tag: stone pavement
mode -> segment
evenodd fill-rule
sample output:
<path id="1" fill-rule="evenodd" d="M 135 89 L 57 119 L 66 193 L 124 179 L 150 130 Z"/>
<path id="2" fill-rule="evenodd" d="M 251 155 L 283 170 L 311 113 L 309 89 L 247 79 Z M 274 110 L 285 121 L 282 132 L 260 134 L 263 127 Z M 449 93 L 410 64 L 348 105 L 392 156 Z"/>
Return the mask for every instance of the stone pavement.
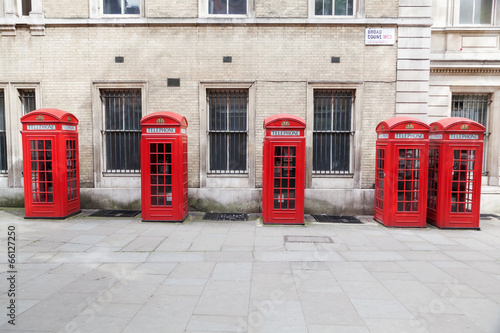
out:
<path id="1" fill-rule="evenodd" d="M 201 213 L 192 213 L 185 223 L 144 223 L 139 218 L 96 218 L 86 216 L 89 212 L 64 220 L 23 220 L 23 209 L 0 209 L 1 268 L 0 299 L 0 332 L 7 332 L 213 332 L 353 332 L 419 332 L 500 332 L 500 221 L 495 219 L 481 221 L 481 231 L 466 230 L 412 229 L 387 228 L 365 216 L 361 225 L 308 223 L 304 226 L 263 226 L 256 215 L 247 222 L 203 222 Z M 15 326 L 9 324 L 9 268 L 7 262 L 7 234 L 9 225 L 15 227 L 17 252 L 15 296 L 16 313 Z"/>

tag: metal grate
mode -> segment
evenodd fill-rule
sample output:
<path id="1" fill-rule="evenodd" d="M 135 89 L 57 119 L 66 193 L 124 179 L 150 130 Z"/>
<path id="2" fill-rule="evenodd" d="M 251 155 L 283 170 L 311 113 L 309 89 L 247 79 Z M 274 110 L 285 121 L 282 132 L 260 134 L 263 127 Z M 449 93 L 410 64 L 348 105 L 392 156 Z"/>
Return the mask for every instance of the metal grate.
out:
<path id="1" fill-rule="evenodd" d="M 123 90 L 101 90 L 101 97 L 104 108 L 104 122 L 103 139 L 105 147 L 105 173 L 140 173 L 140 144 L 141 130 L 140 121 L 142 116 L 141 97 L 141 89 L 125 89 Z"/>
<path id="2" fill-rule="evenodd" d="M 203 216 L 203 220 L 226 221 L 248 221 L 249 217 L 247 213 L 207 213 Z"/>
<path id="3" fill-rule="evenodd" d="M 354 100 L 354 91 L 326 90 L 314 90 L 314 118 L 313 141 L 313 174 L 318 175 L 348 175 L 352 174 L 351 167 L 352 140 L 354 132 L 352 126 L 352 108 Z"/>
<path id="4" fill-rule="evenodd" d="M 209 113 L 209 128 L 208 132 L 209 142 L 209 173 L 214 174 L 247 174 L 247 135 L 248 137 L 247 116 L 248 90 L 209 90 L 207 94 Z"/>
<path id="5" fill-rule="evenodd" d="M 23 114 L 27 114 L 32 111 L 36 109 L 36 105 L 35 90 L 33 89 L 18 89 L 19 97 L 21 101 Z"/>
<path id="6" fill-rule="evenodd" d="M 88 216 L 95 217 L 133 217 L 137 215 L 142 211 L 139 210 L 100 210 Z"/>
<path id="7" fill-rule="evenodd" d="M 6 134 L 5 110 L 4 103 L 4 91 L 0 89 L 0 174 L 6 174 L 8 169 L 7 162 L 7 155 Z"/>
<path id="8" fill-rule="evenodd" d="M 485 126 L 484 140 L 483 163 L 483 172 L 487 172 L 487 168 L 488 148 L 489 131 L 488 122 L 488 106 L 491 100 L 491 94 L 462 94 L 458 95 L 454 94 L 452 97 L 452 104 L 451 117 L 461 117 L 470 119 L 479 123 Z"/>
<path id="9" fill-rule="evenodd" d="M 493 214 L 480 214 L 480 219 L 483 220 L 500 220 L 500 216 Z"/>
<path id="10" fill-rule="evenodd" d="M 322 214 L 320 215 L 312 215 L 312 216 L 317 222 L 328 223 L 337 223 L 356 224 L 360 224 L 364 223 L 357 218 L 353 216 L 334 215 L 330 215 Z"/>

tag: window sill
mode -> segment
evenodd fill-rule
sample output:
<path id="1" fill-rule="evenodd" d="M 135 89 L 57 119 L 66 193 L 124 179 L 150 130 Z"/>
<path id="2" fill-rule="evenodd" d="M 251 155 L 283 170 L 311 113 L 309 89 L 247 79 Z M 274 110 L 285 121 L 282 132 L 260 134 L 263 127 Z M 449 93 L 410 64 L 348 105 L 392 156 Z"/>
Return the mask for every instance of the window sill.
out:
<path id="1" fill-rule="evenodd" d="M 141 173 L 115 173 L 103 172 L 102 175 L 104 177 L 140 177 L 141 175 Z"/>
<path id="2" fill-rule="evenodd" d="M 339 175 L 335 174 L 312 174 L 312 176 L 314 179 L 323 178 L 329 178 L 327 179 L 334 178 L 347 178 L 349 179 L 354 177 L 354 174 Z"/>
<path id="3" fill-rule="evenodd" d="M 221 174 L 207 173 L 207 178 L 248 178 L 249 176 L 249 174 L 248 173 L 238 174 Z"/>

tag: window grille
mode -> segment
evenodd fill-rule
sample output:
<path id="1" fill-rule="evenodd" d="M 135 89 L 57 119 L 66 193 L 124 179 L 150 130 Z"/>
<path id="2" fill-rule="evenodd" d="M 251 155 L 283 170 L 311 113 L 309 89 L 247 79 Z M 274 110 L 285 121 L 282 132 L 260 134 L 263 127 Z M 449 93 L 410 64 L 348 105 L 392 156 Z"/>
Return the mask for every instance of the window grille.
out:
<path id="1" fill-rule="evenodd" d="M 208 116 L 209 128 L 208 132 L 209 140 L 209 173 L 214 174 L 243 174 L 247 173 L 247 141 L 248 133 L 247 120 L 248 90 L 208 90 L 207 94 L 209 114 Z"/>
<path id="2" fill-rule="evenodd" d="M 20 89 L 18 90 L 20 101 L 21 99 L 22 111 L 23 115 L 27 114 L 32 111 L 37 109 L 36 108 L 35 89 Z"/>
<path id="3" fill-rule="evenodd" d="M 352 139 L 354 133 L 352 123 L 352 109 L 354 101 L 354 91 L 328 90 L 314 90 L 314 117 L 313 140 L 313 174 L 318 175 L 352 175 L 351 157 L 352 153 Z"/>
<path id="4" fill-rule="evenodd" d="M 140 0 L 103 0 L 103 14 L 129 15 L 136 15 L 140 14 L 140 4 L 141 6 Z"/>
<path id="5" fill-rule="evenodd" d="M 247 0 L 208 0 L 209 14 L 224 14 L 239 15 L 243 15 L 247 14 Z"/>
<path id="6" fill-rule="evenodd" d="M 7 165 L 7 155 L 6 134 L 6 127 L 5 114 L 4 91 L 0 89 L 0 174 L 6 174 L 8 166 Z"/>
<path id="7" fill-rule="evenodd" d="M 451 117 L 461 117 L 470 119 L 479 123 L 485 126 L 484 141 L 483 164 L 483 172 L 486 172 L 487 168 L 486 162 L 487 160 L 487 152 L 489 131 L 488 128 L 488 108 L 491 98 L 491 94 L 454 94 L 452 97 L 452 104 Z"/>
<path id="8" fill-rule="evenodd" d="M 353 15 L 353 0 L 315 0 L 315 15 L 338 15 L 340 16 Z"/>
<path id="9" fill-rule="evenodd" d="M 101 90 L 101 96 L 104 114 L 104 121 L 103 140 L 105 148 L 105 173 L 140 173 L 140 146 L 141 130 L 140 121 L 142 116 L 141 97 L 141 89 L 124 89 L 122 90 Z"/>

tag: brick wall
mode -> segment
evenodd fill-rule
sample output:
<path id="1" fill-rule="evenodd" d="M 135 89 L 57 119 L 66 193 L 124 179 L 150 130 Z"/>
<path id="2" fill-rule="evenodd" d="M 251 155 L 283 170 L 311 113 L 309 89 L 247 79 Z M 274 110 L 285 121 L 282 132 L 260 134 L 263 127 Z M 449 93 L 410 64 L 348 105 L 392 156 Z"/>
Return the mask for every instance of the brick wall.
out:
<path id="1" fill-rule="evenodd" d="M 367 18 L 381 18 L 398 17 L 398 0 L 365 0 L 365 14 Z"/>
<path id="2" fill-rule="evenodd" d="M 262 162 L 263 120 L 268 116 L 279 113 L 290 113 L 306 118 L 308 82 L 364 82 L 362 103 L 362 147 L 355 147 L 362 150 L 362 187 L 370 187 L 373 182 L 374 129 L 377 123 L 394 113 L 396 46 L 364 46 L 364 27 L 348 26 L 207 26 L 160 27 L 46 27 L 46 36 L 33 38 L 27 29 L 18 28 L 17 37 L 0 39 L 0 58 L 9 60 L 0 63 L 1 79 L 7 82 L 40 82 L 43 107 L 56 107 L 75 114 L 79 120 L 81 168 L 81 186 L 92 186 L 94 177 L 94 160 L 92 88 L 94 82 L 147 82 L 147 104 L 143 109 L 148 113 L 163 110 L 177 112 L 186 116 L 189 123 L 189 187 L 199 187 L 199 125 L 199 82 L 256 82 L 255 122 L 256 136 L 256 186 L 262 185 Z M 181 87 L 167 87 L 167 78 L 180 78 Z M 233 63 L 223 63 L 222 56 L 233 56 Z M 115 63 L 115 56 L 124 56 L 124 63 Z M 331 63 L 331 56 L 340 57 L 340 63 Z"/>
<path id="3" fill-rule="evenodd" d="M 294 18 L 301 17 L 303 18 L 308 16 L 308 0 L 257 0 L 255 4 L 255 17 L 277 17 L 288 18 L 292 17 Z"/>

